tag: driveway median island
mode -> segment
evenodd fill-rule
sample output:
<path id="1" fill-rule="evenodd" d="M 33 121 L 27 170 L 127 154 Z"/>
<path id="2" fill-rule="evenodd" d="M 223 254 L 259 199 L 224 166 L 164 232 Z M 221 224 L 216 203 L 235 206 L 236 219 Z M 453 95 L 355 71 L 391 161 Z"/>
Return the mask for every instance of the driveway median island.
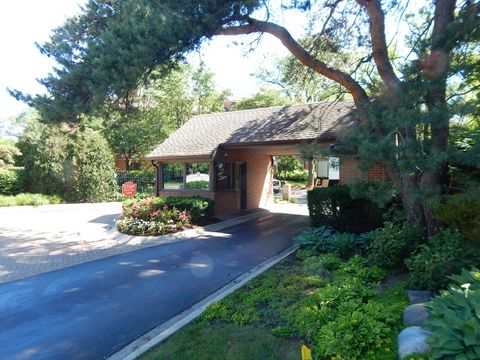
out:
<path id="1" fill-rule="evenodd" d="M 213 200 L 207 198 L 195 197 L 152 197 L 141 199 L 129 199 L 124 202 L 122 208 L 122 212 L 116 226 L 120 232 L 131 235 L 154 236 L 177 232 L 196 225 L 203 225 L 209 221 L 212 212 Z"/>

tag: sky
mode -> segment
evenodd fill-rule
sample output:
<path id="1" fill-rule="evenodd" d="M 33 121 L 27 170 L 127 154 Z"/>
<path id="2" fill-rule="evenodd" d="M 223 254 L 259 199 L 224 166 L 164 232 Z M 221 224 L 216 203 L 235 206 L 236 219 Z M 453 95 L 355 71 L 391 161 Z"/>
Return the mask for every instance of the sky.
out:
<path id="1" fill-rule="evenodd" d="M 51 30 L 61 25 L 67 19 L 80 11 L 80 5 L 84 4 L 86 0 L 18 0 L 12 1 L 0 0 L 0 48 L 2 52 L 0 59 L 0 119 L 18 114 L 29 108 L 23 103 L 18 101 L 9 95 L 7 88 L 19 90 L 30 94 L 43 93 L 45 89 L 35 80 L 45 77 L 51 70 L 54 65 L 53 61 L 40 53 L 34 43 L 41 43 L 48 40 Z M 276 38 L 269 35 L 264 35 L 261 42 L 255 51 L 248 52 L 248 46 L 234 45 L 242 41 L 247 44 L 254 39 L 256 35 L 237 37 L 217 37 L 203 45 L 199 53 L 189 54 L 189 61 L 196 64 L 201 60 L 216 74 L 215 79 L 219 89 L 229 89 L 234 93 L 232 98 L 237 99 L 253 94 L 259 90 L 260 85 L 253 75 L 258 68 L 259 64 L 272 64 L 273 60 L 286 55 L 287 51 Z M 300 34 L 301 30 L 300 21 L 294 16 L 278 19 L 287 26 L 294 36 Z"/>
<path id="2" fill-rule="evenodd" d="M 0 119 L 18 114 L 28 108 L 25 104 L 16 100 L 7 93 L 7 88 L 19 90 L 29 94 L 43 93 L 45 89 L 35 80 L 47 76 L 54 65 L 53 61 L 40 53 L 35 44 L 45 42 L 53 29 L 63 24 L 66 19 L 80 12 L 80 7 L 87 0 L 0 0 L 0 48 L 2 52 L 0 59 Z M 260 67 L 271 67 L 276 59 L 286 56 L 288 52 L 278 39 L 265 33 L 254 51 L 248 51 L 250 47 L 241 43 L 247 44 L 256 39 L 258 35 L 242 36 L 228 36 L 216 37 L 202 45 L 200 51 L 189 55 L 187 60 L 195 65 L 201 60 L 216 74 L 215 79 L 218 90 L 229 89 L 233 92 L 232 99 L 236 100 L 256 93 L 262 85 L 254 75 Z M 287 28 L 294 38 L 299 38 L 302 33 L 305 20 L 300 13 L 289 11 L 287 16 L 280 12 L 271 15 L 270 20 Z M 397 26 L 387 26 L 387 32 L 396 32 Z M 425 0 L 419 0 L 419 4 Z M 400 29 L 400 33 L 406 30 Z"/>

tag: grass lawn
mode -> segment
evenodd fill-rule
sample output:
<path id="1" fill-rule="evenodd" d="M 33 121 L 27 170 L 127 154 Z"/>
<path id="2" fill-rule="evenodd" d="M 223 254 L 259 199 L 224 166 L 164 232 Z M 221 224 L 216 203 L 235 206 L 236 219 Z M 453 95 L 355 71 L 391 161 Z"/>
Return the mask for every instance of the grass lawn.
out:
<path id="1" fill-rule="evenodd" d="M 294 186 L 303 187 L 307 186 L 307 181 L 297 181 L 287 180 L 287 183 L 291 185 L 292 187 Z"/>
<path id="2" fill-rule="evenodd" d="M 218 303 L 212 304 L 199 318 L 139 358 L 142 359 L 300 359 L 301 346 L 305 344 L 311 348 L 315 359 L 325 359 L 350 360 L 354 359 L 387 360 L 397 359 L 396 340 L 398 332 L 402 327 L 402 314 L 407 302 L 402 282 L 386 280 L 383 271 L 375 267 L 368 267 L 360 256 L 355 256 L 346 261 L 333 254 L 318 255 L 310 250 L 300 250 Z"/>
<path id="3" fill-rule="evenodd" d="M 181 360 L 187 359 L 191 360 L 224 359 L 234 360 L 253 359 L 299 359 L 299 341 L 276 338 L 268 329 L 252 326 L 239 326 L 232 324 L 212 324 L 208 326 L 200 323 L 195 323 L 188 326 L 175 335 L 144 355 L 140 359 L 149 360 L 167 359 L 172 360 L 176 359 Z"/>

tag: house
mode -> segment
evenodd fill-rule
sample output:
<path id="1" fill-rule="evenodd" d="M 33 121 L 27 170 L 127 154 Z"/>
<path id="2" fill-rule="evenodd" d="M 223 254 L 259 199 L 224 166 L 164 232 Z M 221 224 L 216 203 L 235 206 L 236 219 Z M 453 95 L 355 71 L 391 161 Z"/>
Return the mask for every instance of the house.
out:
<path id="1" fill-rule="evenodd" d="M 335 143 L 338 132 L 357 126 L 358 122 L 354 115 L 354 105 L 352 101 L 337 101 L 285 106 L 199 115 L 193 117 L 148 155 L 147 159 L 156 167 L 156 195 L 197 195 L 215 199 L 215 213 L 222 214 L 235 212 L 241 209 L 248 209 L 268 206 L 273 201 L 272 180 L 274 157 L 282 155 L 298 155 L 303 145 L 314 143 L 326 148 Z M 360 171 L 353 159 L 342 159 L 339 165 L 331 166 L 339 160 L 332 158 L 318 158 L 318 172 L 323 176 L 345 183 L 360 177 L 368 180 L 383 179 L 385 175 L 382 167 L 377 166 L 366 172 Z"/>

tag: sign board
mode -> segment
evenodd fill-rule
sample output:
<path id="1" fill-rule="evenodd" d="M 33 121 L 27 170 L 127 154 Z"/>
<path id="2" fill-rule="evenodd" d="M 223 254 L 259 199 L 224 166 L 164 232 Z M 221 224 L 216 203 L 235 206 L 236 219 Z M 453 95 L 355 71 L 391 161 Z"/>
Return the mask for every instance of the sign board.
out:
<path id="1" fill-rule="evenodd" d="M 125 182 L 122 186 L 122 194 L 127 197 L 131 197 L 135 195 L 137 191 L 136 184 L 132 182 Z"/>

